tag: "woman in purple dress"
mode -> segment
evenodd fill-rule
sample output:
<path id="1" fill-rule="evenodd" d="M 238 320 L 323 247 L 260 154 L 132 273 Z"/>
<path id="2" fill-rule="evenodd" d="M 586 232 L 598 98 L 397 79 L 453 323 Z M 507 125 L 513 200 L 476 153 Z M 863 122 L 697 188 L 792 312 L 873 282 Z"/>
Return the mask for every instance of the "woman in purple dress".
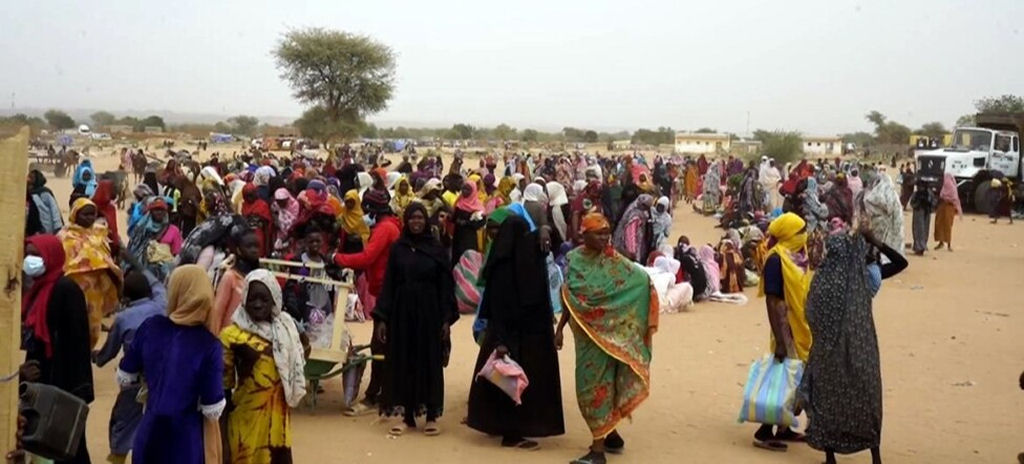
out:
<path id="1" fill-rule="evenodd" d="M 143 380 L 149 389 L 144 413 L 133 444 L 132 462 L 139 464 L 165 463 L 196 464 L 221 462 L 221 446 L 218 419 L 226 404 L 223 385 L 223 360 L 221 343 L 209 330 L 209 316 L 214 297 L 212 286 L 204 269 L 194 265 L 186 265 L 177 268 L 171 275 L 167 288 L 167 317 L 151 317 L 140 326 L 118 369 L 118 380 L 121 385 L 129 385 Z"/>

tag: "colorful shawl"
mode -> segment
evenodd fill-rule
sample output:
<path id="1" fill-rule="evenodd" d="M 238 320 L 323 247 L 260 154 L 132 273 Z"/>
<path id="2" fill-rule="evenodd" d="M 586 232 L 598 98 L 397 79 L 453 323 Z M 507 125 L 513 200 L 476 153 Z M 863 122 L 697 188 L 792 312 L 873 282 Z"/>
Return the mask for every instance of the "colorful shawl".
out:
<path id="1" fill-rule="evenodd" d="M 59 235 L 65 251 L 66 259 L 64 270 L 67 276 L 105 269 L 113 270 L 119 277 L 120 272 L 111 255 L 110 247 L 107 241 L 108 231 L 106 227 L 96 224 L 89 228 L 84 228 L 75 222 L 78 213 L 86 206 L 96 206 L 90 199 L 80 198 L 74 202 L 66 227 Z"/>
<path id="2" fill-rule="evenodd" d="M 804 229 L 806 224 L 804 220 L 794 213 L 785 213 L 777 218 L 769 225 L 768 232 L 774 244 L 766 253 L 765 260 L 773 254 L 778 255 L 781 263 L 784 285 L 784 297 L 787 308 L 787 316 L 795 345 L 796 355 L 799 359 L 806 361 L 810 352 L 812 337 L 805 315 L 805 305 L 813 273 L 806 269 L 804 261 L 807 234 Z M 764 278 L 759 282 L 759 296 L 764 296 Z M 774 352 L 774 335 L 771 341 L 771 352 Z"/>
<path id="3" fill-rule="evenodd" d="M 368 241 L 370 233 L 369 228 L 363 218 L 364 214 L 359 193 L 355 190 L 349 190 L 345 195 L 345 201 L 353 200 L 354 206 L 350 209 L 346 206 L 339 217 L 342 226 L 346 233 L 359 236 L 362 240 L 364 244 Z"/>
<path id="4" fill-rule="evenodd" d="M 282 311 L 283 303 L 282 292 L 277 280 L 271 272 L 263 269 L 257 269 L 247 275 L 242 289 L 241 304 L 234 312 L 232 318 L 233 323 L 243 330 L 254 334 L 272 343 L 273 359 L 283 387 L 286 402 L 291 407 L 297 407 L 306 393 L 306 381 L 304 376 L 305 360 L 303 348 L 295 322 L 289 314 Z M 252 320 L 244 309 L 251 285 L 257 282 L 261 283 L 269 289 L 273 299 L 272 318 L 271 322 L 257 322 Z"/>
<path id="5" fill-rule="evenodd" d="M 475 312 L 480 301 L 480 287 L 476 286 L 483 262 L 482 254 L 474 250 L 467 250 L 453 269 L 453 274 L 455 285 L 455 295 L 458 309 L 461 314 L 471 314 Z"/>
<path id="6" fill-rule="evenodd" d="M 566 280 L 561 293 L 563 305 L 569 312 L 576 341 L 576 389 L 581 410 L 594 437 L 602 438 L 612 431 L 623 418 L 627 418 L 649 396 L 650 386 L 651 337 L 657 329 L 659 308 L 657 295 L 646 272 L 618 253 L 593 252 L 582 247 L 569 251 Z M 616 363 L 627 365 L 628 369 L 611 367 Z"/>

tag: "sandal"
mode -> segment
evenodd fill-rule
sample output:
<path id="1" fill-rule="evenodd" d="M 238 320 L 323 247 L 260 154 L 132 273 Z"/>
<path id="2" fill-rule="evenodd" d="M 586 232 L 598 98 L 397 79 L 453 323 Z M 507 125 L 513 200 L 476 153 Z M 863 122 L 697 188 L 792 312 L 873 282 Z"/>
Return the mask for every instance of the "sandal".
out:
<path id="1" fill-rule="evenodd" d="M 401 436 L 408 430 L 409 426 L 403 421 L 399 421 L 399 422 L 392 426 L 389 430 L 389 434 L 393 436 Z"/>
<path id="2" fill-rule="evenodd" d="M 368 414 L 376 410 L 376 406 L 369 405 L 363 402 L 359 402 L 343 411 L 343 415 L 350 417 L 356 417 Z"/>
<path id="3" fill-rule="evenodd" d="M 504 439 L 503 437 L 501 444 L 502 447 L 511 448 L 515 448 L 527 451 L 535 451 L 540 449 L 540 443 L 522 438 Z"/>
<path id="4" fill-rule="evenodd" d="M 753 446 L 763 449 L 775 452 L 784 452 L 788 450 L 788 446 L 784 443 L 778 441 L 770 440 L 766 441 L 760 440 L 753 440 Z"/>
<path id="5" fill-rule="evenodd" d="M 607 462 L 604 453 L 594 452 L 596 451 L 591 451 L 585 455 L 579 458 L 570 461 L 570 464 L 606 464 Z"/>
<path id="6" fill-rule="evenodd" d="M 436 422 L 427 422 L 424 427 L 424 435 L 429 436 L 435 436 L 440 435 L 441 431 Z"/>
<path id="7" fill-rule="evenodd" d="M 792 429 L 787 428 L 775 434 L 775 440 L 786 442 L 791 442 L 798 443 L 807 441 L 805 435 L 792 430 Z"/>
<path id="8" fill-rule="evenodd" d="M 605 449 L 608 453 L 617 454 L 622 454 L 624 449 L 625 444 L 623 438 L 619 435 L 617 431 L 612 431 L 605 439 Z"/>

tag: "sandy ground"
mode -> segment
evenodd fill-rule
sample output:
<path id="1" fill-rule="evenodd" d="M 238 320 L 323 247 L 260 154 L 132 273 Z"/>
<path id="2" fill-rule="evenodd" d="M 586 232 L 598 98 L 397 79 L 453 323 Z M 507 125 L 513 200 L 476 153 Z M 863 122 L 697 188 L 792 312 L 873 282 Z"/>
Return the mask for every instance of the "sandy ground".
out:
<path id="1" fill-rule="evenodd" d="M 1024 225 L 990 225 L 984 217 L 969 216 L 954 225 L 955 252 L 930 252 L 924 257 L 912 257 L 905 273 L 886 281 L 874 304 L 882 362 L 885 416 L 882 448 L 884 460 L 895 463 L 1007 463 L 1023 450 L 1024 394 L 1016 384 L 1024 363 L 1024 309 L 1013 289 L 1024 283 Z M 609 456 L 609 462 L 636 463 L 720 462 L 725 463 L 821 463 L 822 455 L 803 445 L 791 446 L 789 453 L 772 453 L 751 447 L 754 425 L 736 423 L 742 388 L 750 362 L 766 351 L 768 328 L 763 301 L 756 298 L 756 290 L 747 290 L 751 303 L 740 307 L 706 302 L 680 314 L 663 316 L 654 344 L 651 397 L 620 430 L 628 444 L 625 456 Z M 428 461 L 462 463 L 565 462 L 584 453 L 590 437 L 575 403 L 572 336 L 560 356 L 567 435 L 541 440 L 543 450 L 531 453 L 501 449 L 497 440 L 461 426 L 478 349 L 471 339 L 471 318 L 466 317 L 453 327 L 453 353 L 446 374 L 446 415 L 441 419 L 442 436 L 428 437 L 414 431 L 398 439 L 387 436 L 386 427 L 371 416 L 352 418 L 341 416 L 341 380 L 330 381 L 316 411 L 306 407 L 293 412 L 293 453 L 296 462 L 380 463 Z M 116 392 L 113 364 L 95 369 L 96 395 L 89 419 L 87 437 L 94 462 L 103 462 L 107 452 L 107 423 Z M 680 206 L 676 211 L 671 243 L 682 233 L 695 243 L 716 242 L 722 231 L 713 227 L 713 222 Z M 70 192 L 69 179 L 50 179 L 49 185 L 64 206 Z M 117 160 L 106 150 L 93 158 L 98 170 L 117 169 Z M 357 341 L 369 339 L 369 324 L 352 324 Z M 868 463 L 871 459 L 863 453 L 839 461 Z M 906 215 L 906 234 L 910 241 L 910 215 Z"/>

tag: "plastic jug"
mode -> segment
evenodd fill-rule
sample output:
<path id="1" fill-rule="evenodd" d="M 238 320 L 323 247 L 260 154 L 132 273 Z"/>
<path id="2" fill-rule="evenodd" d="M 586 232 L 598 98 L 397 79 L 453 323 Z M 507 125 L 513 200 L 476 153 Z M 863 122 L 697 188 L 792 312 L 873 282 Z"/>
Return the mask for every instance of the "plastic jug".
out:
<path id="1" fill-rule="evenodd" d="M 69 460 L 75 456 L 84 433 L 89 408 L 83 400 L 54 386 L 27 382 L 20 385 L 20 402 L 19 413 L 27 419 L 22 438 L 24 450 L 45 458 L 57 460 Z"/>

